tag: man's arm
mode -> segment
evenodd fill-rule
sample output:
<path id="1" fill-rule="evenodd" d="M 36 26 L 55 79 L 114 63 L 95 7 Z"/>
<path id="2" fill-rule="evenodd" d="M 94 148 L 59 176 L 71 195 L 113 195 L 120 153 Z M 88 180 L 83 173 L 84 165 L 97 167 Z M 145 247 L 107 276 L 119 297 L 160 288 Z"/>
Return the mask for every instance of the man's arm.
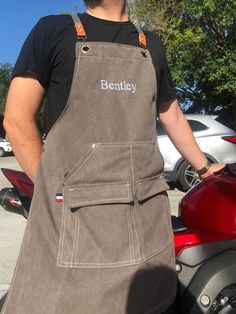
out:
<path id="1" fill-rule="evenodd" d="M 207 164 L 207 159 L 204 154 L 200 149 L 194 137 L 191 129 L 178 104 L 177 100 L 171 103 L 164 103 L 160 104 L 159 117 L 161 122 L 165 128 L 168 135 L 173 143 L 177 149 L 186 160 L 197 170 L 201 169 Z M 216 163 L 212 164 L 210 168 L 202 177 L 204 179 L 211 175 L 215 172 L 224 167 L 224 165 Z"/>
<path id="2" fill-rule="evenodd" d="M 17 77 L 12 80 L 8 94 L 4 118 L 3 124 L 17 160 L 23 169 L 33 182 L 34 182 L 36 174 L 36 170 L 40 156 L 42 152 L 42 146 L 43 144 L 41 136 L 35 122 L 36 116 L 44 98 L 45 93 L 43 88 L 38 81 L 38 80 L 32 77 Z"/>

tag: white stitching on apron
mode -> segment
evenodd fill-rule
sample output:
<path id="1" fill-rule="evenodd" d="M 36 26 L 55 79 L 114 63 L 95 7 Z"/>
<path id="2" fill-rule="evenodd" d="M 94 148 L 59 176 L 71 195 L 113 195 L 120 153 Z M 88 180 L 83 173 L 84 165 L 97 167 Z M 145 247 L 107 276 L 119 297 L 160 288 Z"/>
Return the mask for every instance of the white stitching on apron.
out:
<path id="1" fill-rule="evenodd" d="M 126 61 L 130 63 L 131 62 L 136 62 L 139 60 L 132 60 L 124 58 L 120 58 L 110 57 L 111 58 L 107 57 L 105 58 L 106 57 L 102 57 L 91 55 L 93 58 L 104 60 L 119 60 Z M 81 59 L 86 58 L 88 57 L 86 56 L 81 56 Z M 149 60 L 146 59 L 145 61 L 149 63 Z"/>
<path id="2" fill-rule="evenodd" d="M 116 201 L 116 202 L 120 200 L 120 201 L 127 200 L 126 196 L 125 198 L 116 198 L 110 199 L 106 198 L 104 199 L 100 199 L 92 201 L 79 202 L 79 203 L 78 207 L 82 207 L 88 205 L 88 206 L 91 205 L 96 205 L 94 204 L 101 205 L 103 204 L 97 204 L 99 202 L 103 202 L 104 201 L 109 202 Z M 76 203 L 69 203 L 68 207 L 72 206 L 76 206 L 78 204 Z"/>
<path id="3" fill-rule="evenodd" d="M 137 242 L 138 258 L 137 260 L 141 260 L 140 245 L 139 241 L 139 237 L 136 226 L 135 220 L 132 214 L 131 217 L 131 218 L 133 222 L 134 229 L 135 235 L 136 233 Z M 135 210 L 135 208 L 133 208 L 132 212 L 136 211 Z"/>
<path id="4" fill-rule="evenodd" d="M 134 249 L 134 243 L 132 230 L 131 217 L 131 206 L 130 206 L 126 213 L 127 218 L 128 228 L 130 244 L 130 258 L 133 262 L 135 258 Z"/>
<path id="5" fill-rule="evenodd" d="M 76 264 L 77 252 L 79 239 L 80 227 L 80 219 L 79 215 L 76 214 L 75 217 L 76 221 L 75 223 L 75 227 L 74 244 L 72 249 L 72 253 L 71 266 L 71 268 L 73 264 Z"/>
<path id="6" fill-rule="evenodd" d="M 143 226 L 141 220 L 139 212 L 139 206 L 137 203 L 136 214 L 140 227 L 141 231 L 142 247 L 143 255 L 143 259 L 146 255 L 146 251 L 145 247 L 144 234 Z"/>
<path id="7" fill-rule="evenodd" d="M 69 182 L 75 174 L 79 172 L 85 165 L 87 162 L 92 156 L 95 152 L 97 148 L 97 146 L 93 147 L 90 146 L 86 152 L 80 159 L 80 161 L 83 157 L 84 156 L 92 149 L 93 149 L 86 159 L 83 162 L 79 167 L 79 168 L 75 170 L 76 169 L 72 169 L 73 173 L 70 174 L 70 171 L 69 173 L 65 178 L 64 182 L 65 184 Z M 76 168 L 76 165 L 75 166 Z"/>
<path id="8" fill-rule="evenodd" d="M 63 262 L 62 267 L 64 266 L 66 267 L 85 268 L 114 268 L 118 266 L 124 267 L 129 266 L 131 266 L 144 263 L 147 261 L 160 253 L 173 243 L 172 239 L 171 239 L 167 242 L 157 250 L 144 258 L 136 259 L 133 261 L 129 261 L 131 260 L 126 261 L 111 263 L 107 263 L 102 265 L 99 263 L 82 263 L 73 265 L 72 266 L 70 262 Z M 62 265 L 58 266 L 61 267 L 61 266 Z"/>
<path id="9" fill-rule="evenodd" d="M 60 235 L 61 235 L 60 238 L 58 250 L 58 263 L 60 259 L 60 264 L 64 263 L 63 262 L 63 246 L 65 234 L 64 229 L 65 229 L 66 219 L 66 213 L 65 204 L 63 201 L 62 218 L 61 228 Z"/>
<path id="10" fill-rule="evenodd" d="M 131 199 L 131 196 L 129 186 L 130 184 L 115 184 L 112 186 L 118 186 L 116 187 L 125 186 L 127 189 L 127 195 L 129 196 L 121 198 L 116 198 L 118 197 L 108 199 L 108 198 L 101 199 L 97 199 L 92 201 L 88 201 L 73 203 L 71 201 L 70 192 L 69 195 L 69 202 L 68 206 L 76 206 L 78 203 L 78 207 L 82 206 L 80 205 L 89 204 L 87 205 L 97 204 L 97 202 L 106 201 L 108 202 L 111 201 L 127 200 L 127 204 L 128 202 L 127 198 L 128 199 Z M 99 186 L 87 187 L 69 188 L 68 191 L 82 190 L 93 189 L 97 189 L 97 188 L 110 186 L 112 185 L 103 185 Z"/>

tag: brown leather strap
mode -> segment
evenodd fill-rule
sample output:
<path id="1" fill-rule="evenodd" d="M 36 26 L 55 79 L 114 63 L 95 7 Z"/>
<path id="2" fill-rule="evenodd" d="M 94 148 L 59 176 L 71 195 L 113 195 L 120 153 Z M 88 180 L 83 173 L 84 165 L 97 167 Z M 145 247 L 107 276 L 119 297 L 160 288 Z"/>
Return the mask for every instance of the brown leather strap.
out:
<path id="1" fill-rule="evenodd" d="M 140 26 L 134 24 L 139 34 L 139 40 L 140 46 L 144 48 L 145 50 L 147 47 L 147 41 L 146 36 L 141 28 L 142 27 L 138 27 Z"/>
<path id="2" fill-rule="evenodd" d="M 74 22 L 77 35 L 78 38 L 87 38 L 87 36 L 82 23 L 78 15 L 78 14 L 74 15 L 71 15 L 72 18 Z"/>
<path id="3" fill-rule="evenodd" d="M 80 19 L 78 14 L 74 14 L 76 15 L 71 15 L 72 18 L 74 22 L 77 35 L 78 38 L 80 39 L 87 38 L 87 36 L 82 23 Z M 145 49 L 147 48 L 147 41 L 146 36 L 141 28 L 136 25 L 135 26 L 139 34 L 139 42 L 141 47 Z"/>
<path id="4" fill-rule="evenodd" d="M 145 48 L 147 47 L 147 42 L 146 35 L 143 33 L 139 33 L 139 42 L 142 47 Z"/>

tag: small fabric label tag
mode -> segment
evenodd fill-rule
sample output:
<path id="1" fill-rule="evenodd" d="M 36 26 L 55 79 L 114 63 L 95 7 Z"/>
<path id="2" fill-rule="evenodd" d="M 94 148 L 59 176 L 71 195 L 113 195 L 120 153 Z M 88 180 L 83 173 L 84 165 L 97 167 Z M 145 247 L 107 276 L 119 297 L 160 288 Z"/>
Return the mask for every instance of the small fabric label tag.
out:
<path id="1" fill-rule="evenodd" d="M 56 202 L 63 202 L 64 201 L 63 194 L 61 193 L 57 193 L 56 196 Z"/>

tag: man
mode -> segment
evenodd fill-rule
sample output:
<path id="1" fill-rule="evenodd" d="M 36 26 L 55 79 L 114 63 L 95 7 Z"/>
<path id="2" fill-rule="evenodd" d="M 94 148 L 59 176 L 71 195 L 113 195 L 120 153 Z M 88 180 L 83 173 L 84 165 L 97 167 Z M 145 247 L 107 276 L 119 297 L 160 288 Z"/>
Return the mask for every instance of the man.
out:
<path id="1" fill-rule="evenodd" d="M 157 114 L 178 150 L 205 179 L 224 165 L 209 164 L 197 145 L 190 129 L 178 105 L 161 41 L 153 34 L 140 31 L 129 21 L 125 10 L 126 0 L 86 1 L 87 13 L 75 16 L 51 16 L 41 19 L 30 34 L 24 45 L 15 67 L 7 102 L 4 124 L 18 161 L 35 184 L 35 189 L 30 214 L 12 284 L 2 314 L 22 313 L 27 314 L 111 314 L 163 313 L 174 299 L 176 287 L 175 260 L 167 194 L 168 187 L 163 178 L 163 160 L 156 142 L 156 118 Z M 35 117 L 45 96 L 47 96 L 46 121 L 47 140 L 43 148 L 41 137 L 35 123 Z"/>

